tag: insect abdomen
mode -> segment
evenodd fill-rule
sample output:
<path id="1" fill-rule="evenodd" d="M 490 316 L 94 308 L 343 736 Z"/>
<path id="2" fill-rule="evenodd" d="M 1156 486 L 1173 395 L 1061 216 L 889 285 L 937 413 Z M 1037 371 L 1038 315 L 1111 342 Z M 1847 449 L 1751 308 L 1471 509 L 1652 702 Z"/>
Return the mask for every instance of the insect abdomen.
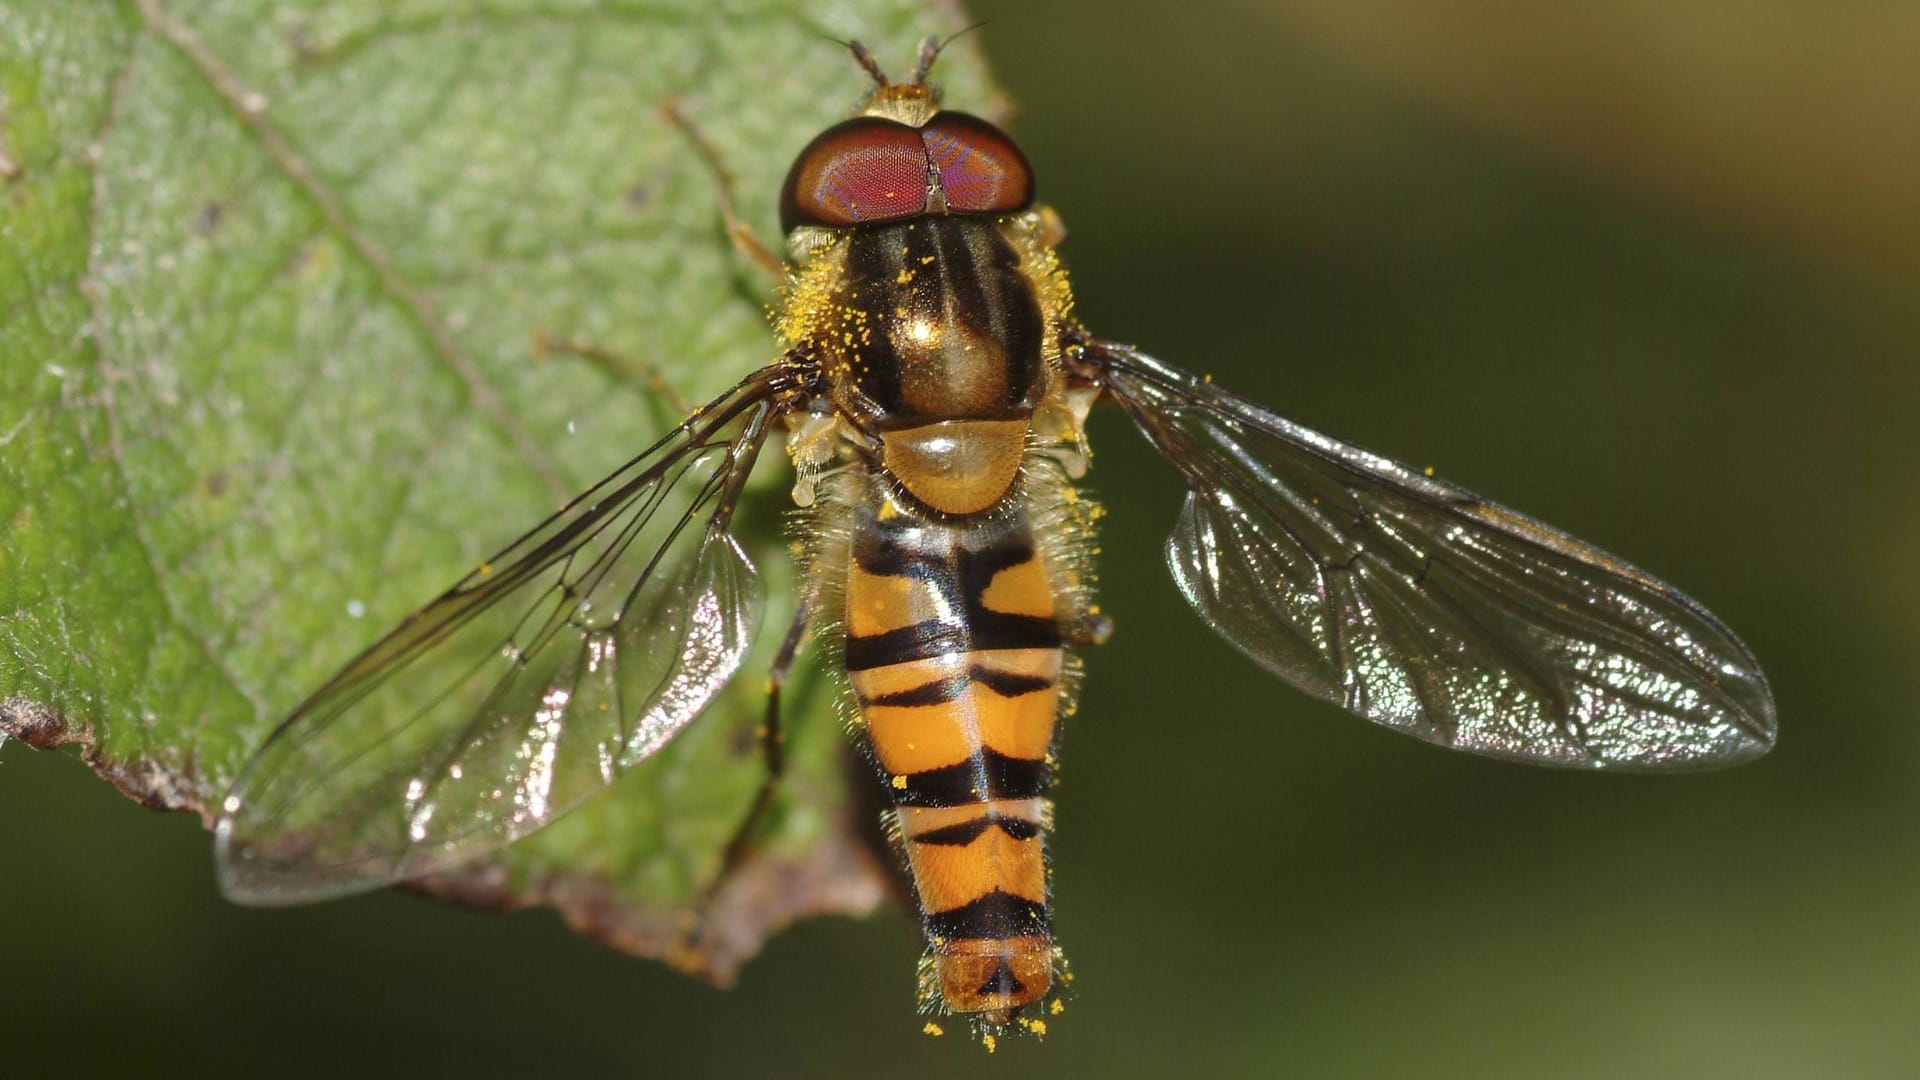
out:
<path id="1" fill-rule="evenodd" d="M 1004 1023 L 1051 988 L 1053 963 L 1043 843 L 1050 815 L 1046 799 L 1064 656 L 1055 593 L 1026 517 L 1017 510 L 946 523 L 921 516 L 878 491 L 855 516 L 846 600 L 846 661 L 867 740 L 894 802 L 933 957 L 938 992 L 950 1010 Z"/>

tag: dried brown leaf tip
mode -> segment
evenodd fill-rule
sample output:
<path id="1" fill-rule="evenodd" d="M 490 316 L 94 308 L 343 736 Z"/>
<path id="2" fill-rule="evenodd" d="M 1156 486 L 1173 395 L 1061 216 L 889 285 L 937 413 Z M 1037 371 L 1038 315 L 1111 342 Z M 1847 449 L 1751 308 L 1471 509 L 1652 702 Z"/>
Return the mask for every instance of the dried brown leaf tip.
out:
<path id="1" fill-rule="evenodd" d="M 171 767 L 152 760 L 114 761 L 100 751 L 96 733 L 90 725 L 71 723 L 50 707 L 25 697 L 16 696 L 0 701 L 0 743 L 13 738 L 37 749 L 49 751 L 72 745 L 78 748 L 81 761 L 127 796 L 152 810 L 193 812 L 209 823 L 206 792 L 189 760 L 184 767 Z"/>

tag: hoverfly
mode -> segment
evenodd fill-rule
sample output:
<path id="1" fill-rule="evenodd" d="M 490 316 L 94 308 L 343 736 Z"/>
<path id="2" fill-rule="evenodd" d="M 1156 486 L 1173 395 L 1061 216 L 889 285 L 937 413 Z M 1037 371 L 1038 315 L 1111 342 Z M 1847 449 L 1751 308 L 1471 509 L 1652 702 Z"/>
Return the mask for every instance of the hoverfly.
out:
<path id="1" fill-rule="evenodd" d="M 1095 337 L 1074 320 L 1056 216 L 1034 201 L 1034 177 L 1020 148 L 992 122 L 945 108 L 927 78 L 940 44 L 928 38 L 910 80 L 891 82 L 864 46 L 851 46 L 874 83 L 856 116 L 819 133 L 798 155 L 782 189 L 781 216 L 792 260 L 776 322 L 782 353 L 470 574 L 347 665 L 274 731 L 225 798 L 215 834 L 223 890 L 237 901 L 274 904 L 317 900 L 440 871 L 548 825 L 667 744 L 736 675 L 758 630 L 764 600 L 753 565 L 729 532 L 746 480 L 777 431 L 795 468 L 801 611 L 780 653 L 765 733 L 771 777 L 778 773 L 778 683 L 811 627 L 845 675 L 858 734 L 887 794 L 928 940 L 923 1002 L 997 1030 L 1060 984 L 1043 852 L 1055 730 L 1078 674 L 1069 650 L 1105 636 L 1090 594 L 1094 504 L 1076 487 L 1089 462 L 1084 421 L 1096 401 L 1115 402 L 1190 486 L 1166 550 L 1177 587 L 1209 626 L 1274 675 L 1368 719 L 1448 748 L 1549 765 L 1658 772 L 1731 765 L 1764 754 L 1775 736 L 1774 703 L 1753 655 L 1715 617 L 1668 585 L 1587 544 L 1436 478 L 1314 432 L 1130 347 Z"/>

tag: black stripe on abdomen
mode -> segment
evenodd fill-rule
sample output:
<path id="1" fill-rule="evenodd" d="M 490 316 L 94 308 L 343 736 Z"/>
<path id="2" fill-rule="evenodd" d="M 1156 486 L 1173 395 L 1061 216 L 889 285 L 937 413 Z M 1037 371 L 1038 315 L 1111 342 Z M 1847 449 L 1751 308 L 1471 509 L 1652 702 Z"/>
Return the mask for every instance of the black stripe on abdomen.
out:
<path id="1" fill-rule="evenodd" d="M 1029 900 L 996 889 L 960 907 L 924 915 L 924 924 L 931 935 L 948 940 L 990 939 L 999 940 L 1047 933 L 1050 919 L 1046 904 Z"/>
<path id="2" fill-rule="evenodd" d="M 1057 648 L 1064 643 L 1058 624 L 1054 619 L 1007 614 L 980 608 L 965 613 L 963 621 L 929 620 L 876 635 L 848 635 L 845 642 L 845 664 L 848 671 L 860 671 L 920 660 L 931 659 L 965 652 L 1010 649 Z"/>
<path id="3" fill-rule="evenodd" d="M 989 829 L 998 828 L 1012 839 L 1024 841 L 1039 835 L 1041 827 L 1037 822 L 1021 818 L 998 816 L 989 813 L 965 822 L 919 833 L 908 838 L 915 844 L 965 847 Z"/>
<path id="4" fill-rule="evenodd" d="M 955 807 L 1002 799 L 1022 799 L 1044 795 L 1051 781 L 1051 770 L 1046 761 L 1008 757 L 989 747 L 983 747 L 975 759 L 895 778 L 892 796 L 897 805 L 912 807 Z"/>

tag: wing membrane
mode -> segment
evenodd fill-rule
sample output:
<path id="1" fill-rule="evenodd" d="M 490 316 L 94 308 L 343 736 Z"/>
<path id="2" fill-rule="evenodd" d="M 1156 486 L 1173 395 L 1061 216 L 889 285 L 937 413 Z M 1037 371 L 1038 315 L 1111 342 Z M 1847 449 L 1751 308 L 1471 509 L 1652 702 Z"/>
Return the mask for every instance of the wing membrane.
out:
<path id="1" fill-rule="evenodd" d="M 362 654 L 297 709 L 252 759 L 223 803 L 215 840 L 223 890 L 235 900 L 263 904 L 306 902 L 371 888 L 443 869 L 544 827 L 664 745 L 711 700 L 740 664 L 758 625 L 764 601 L 754 568 L 725 528 L 774 412 L 778 368 L 768 368 L 745 381 L 467 576 Z"/>
<path id="2" fill-rule="evenodd" d="M 1755 757 L 1770 748 L 1776 727 L 1772 696 L 1753 656 L 1723 624 L 1684 594 L 1594 547 L 1451 484 L 1311 431 L 1127 347 L 1092 342 L 1083 357 L 1143 432 L 1182 471 L 1191 488 L 1166 550 L 1177 585 L 1206 621 L 1240 651 L 1304 690 L 1387 726 L 1443 746 L 1536 763 L 1657 771 L 1728 765 Z"/>

